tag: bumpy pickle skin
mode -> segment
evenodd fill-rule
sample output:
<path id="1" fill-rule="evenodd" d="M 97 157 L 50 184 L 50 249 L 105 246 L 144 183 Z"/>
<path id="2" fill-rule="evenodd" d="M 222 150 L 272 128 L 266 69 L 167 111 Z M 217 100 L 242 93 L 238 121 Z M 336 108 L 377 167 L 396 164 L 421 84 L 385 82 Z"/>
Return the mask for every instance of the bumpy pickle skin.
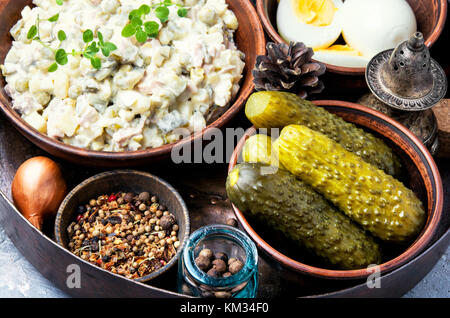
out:
<path id="1" fill-rule="evenodd" d="M 350 123 L 318 106 L 291 93 L 270 91 L 261 91 L 251 95 L 246 104 L 245 112 L 247 117 L 257 129 L 262 128 L 267 128 L 269 132 L 271 128 L 277 128 L 281 129 L 291 124 L 297 124 L 306 126 L 314 130 L 322 133 L 340 144 L 347 150 L 361 157 L 367 162 L 376 166 L 384 171 L 388 174 L 398 177 L 401 173 L 401 166 L 400 161 L 390 148 L 381 140 Z"/>
<path id="2" fill-rule="evenodd" d="M 229 174 L 226 185 L 227 193 L 230 199 L 243 213 L 254 216 L 267 224 L 268 226 L 283 232 L 289 238 L 316 254 L 334 268 L 347 270 L 365 268 L 371 264 L 377 264 L 381 262 L 381 251 L 379 246 L 371 236 L 355 223 L 328 203 L 323 197 L 286 170 L 280 169 L 271 174 L 265 174 L 261 171 L 267 171 L 268 166 L 260 163 L 244 163 L 236 166 L 233 171 Z"/>
<path id="3" fill-rule="evenodd" d="M 340 145 L 323 134 L 300 125 L 291 125 L 284 128 L 279 137 L 274 143 L 277 148 L 280 162 L 292 173 L 301 179 L 339 208 L 348 216 L 374 235 L 386 241 L 401 243 L 407 242 L 416 237 L 425 223 L 426 215 L 421 202 L 411 190 L 407 188 L 399 181 L 372 165 L 366 162 L 360 157 L 346 150 Z"/>

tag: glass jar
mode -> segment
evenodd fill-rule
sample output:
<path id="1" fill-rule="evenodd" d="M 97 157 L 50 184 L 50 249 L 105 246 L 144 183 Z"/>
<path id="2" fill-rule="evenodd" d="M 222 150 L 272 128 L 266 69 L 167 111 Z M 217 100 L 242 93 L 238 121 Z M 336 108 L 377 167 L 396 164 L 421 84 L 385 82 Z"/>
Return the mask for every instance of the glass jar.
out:
<path id="1" fill-rule="evenodd" d="M 233 298 L 252 298 L 256 297 L 258 282 L 258 255 L 256 246 L 250 238 L 241 231 L 233 227 L 225 225 L 210 225 L 199 229 L 190 236 L 184 249 L 179 262 L 178 287 L 179 292 L 188 295 L 198 297 Z M 208 275 L 197 266 L 195 260 L 203 249 L 209 249 L 215 253 L 224 253 L 230 258 L 235 258 L 243 263 L 243 267 L 240 271 L 229 277 L 213 277 Z"/>

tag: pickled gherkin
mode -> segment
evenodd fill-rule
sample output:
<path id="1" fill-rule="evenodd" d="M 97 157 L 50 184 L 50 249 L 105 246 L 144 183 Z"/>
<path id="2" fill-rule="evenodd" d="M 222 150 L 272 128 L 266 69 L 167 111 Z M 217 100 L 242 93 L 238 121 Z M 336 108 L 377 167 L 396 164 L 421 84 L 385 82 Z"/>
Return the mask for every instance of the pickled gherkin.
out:
<path id="1" fill-rule="evenodd" d="M 247 139 L 242 149 L 242 157 L 244 162 L 253 163 L 263 163 L 274 166 L 279 166 L 278 157 L 272 154 L 272 137 L 262 134 L 258 134 L 252 136 Z"/>
<path id="2" fill-rule="evenodd" d="M 264 222 L 269 226 L 282 232 L 288 237 L 302 246 L 313 252 L 335 268 L 344 269 L 356 269 L 365 268 L 371 264 L 381 263 L 381 253 L 379 245 L 364 230 L 335 208 L 309 186 L 284 169 L 278 169 L 273 174 L 261 173 L 270 166 L 259 163 L 244 163 L 236 166 L 229 174 L 226 185 L 227 193 L 231 201 L 245 214 L 251 215 Z"/>
<path id="3" fill-rule="evenodd" d="M 426 215 L 421 202 L 411 190 L 407 188 L 399 181 L 357 156 L 323 134 L 301 125 L 291 125 L 284 128 L 279 137 L 274 143 L 278 150 L 279 159 L 285 168 L 308 184 L 339 208 L 348 216 L 374 235 L 384 240 L 401 243 L 415 238 L 425 223 Z"/>
<path id="4" fill-rule="evenodd" d="M 374 165 L 389 174 L 398 177 L 401 173 L 401 166 L 400 161 L 390 148 L 381 140 L 350 123 L 320 107 L 291 93 L 270 91 L 263 91 L 252 94 L 247 102 L 245 112 L 247 117 L 257 129 L 262 128 L 267 128 L 269 132 L 271 128 L 277 128 L 281 129 L 291 124 L 295 124 L 304 125 L 323 134 L 342 145 L 345 149 L 359 156 L 369 163 Z"/>

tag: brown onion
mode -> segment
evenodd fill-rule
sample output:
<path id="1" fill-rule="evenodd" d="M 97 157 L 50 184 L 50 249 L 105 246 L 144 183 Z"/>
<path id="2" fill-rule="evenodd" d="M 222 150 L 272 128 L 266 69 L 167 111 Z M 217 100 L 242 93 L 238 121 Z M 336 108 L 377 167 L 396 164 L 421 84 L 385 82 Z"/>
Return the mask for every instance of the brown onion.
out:
<path id="1" fill-rule="evenodd" d="M 20 212 L 37 228 L 41 230 L 44 219 L 55 215 L 66 194 L 67 187 L 59 167 L 53 160 L 45 157 L 35 157 L 28 160 L 21 165 L 17 171 L 12 184 L 12 197 L 15 205 Z"/>

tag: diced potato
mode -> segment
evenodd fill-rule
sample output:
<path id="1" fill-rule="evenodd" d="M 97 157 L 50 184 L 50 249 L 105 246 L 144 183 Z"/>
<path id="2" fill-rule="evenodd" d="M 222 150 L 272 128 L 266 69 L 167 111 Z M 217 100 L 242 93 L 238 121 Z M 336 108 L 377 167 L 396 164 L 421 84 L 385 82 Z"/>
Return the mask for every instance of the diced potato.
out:
<path id="1" fill-rule="evenodd" d="M 224 22 L 227 28 L 234 30 L 237 30 L 239 23 L 238 25 L 238 21 L 235 15 L 232 11 L 228 10 L 223 16 Z"/>
<path id="2" fill-rule="evenodd" d="M 49 77 L 41 76 L 38 74 L 34 76 L 33 76 L 29 82 L 29 84 L 30 92 L 34 94 L 40 92 L 46 92 L 50 93 L 53 92 L 53 80 Z"/>
<path id="3" fill-rule="evenodd" d="M 17 79 L 15 83 L 15 88 L 18 92 L 22 93 L 28 90 L 29 86 L 28 78 L 24 77 L 21 77 Z"/>
<path id="4" fill-rule="evenodd" d="M 159 34 L 158 40 L 159 39 L 161 43 L 161 44 L 165 45 L 169 44 L 172 40 L 174 36 L 174 35 L 170 30 L 166 29 L 162 29 Z"/>
<path id="5" fill-rule="evenodd" d="M 78 120 L 73 106 L 72 105 L 74 101 L 68 99 L 63 101 L 58 99 L 54 99 L 51 104 L 53 111 L 47 112 L 48 117 L 47 126 L 47 133 L 52 137 L 57 137 L 62 138 L 65 136 L 72 137 L 78 127 Z"/>
<path id="6" fill-rule="evenodd" d="M 217 16 L 215 10 L 214 12 L 214 8 L 205 5 L 199 10 L 198 15 L 199 20 L 209 25 L 213 25 L 215 24 L 217 20 Z"/>
<path id="7" fill-rule="evenodd" d="M 120 4 L 118 0 L 103 0 L 101 3 L 102 10 L 107 13 L 111 14 L 115 12 L 119 6 Z"/>
<path id="8" fill-rule="evenodd" d="M 39 92 L 33 95 L 37 102 L 40 104 L 45 106 L 46 105 L 50 102 L 51 98 L 50 94 L 46 92 Z"/>
<path id="9" fill-rule="evenodd" d="M 204 80 L 205 76 L 204 70 L 201 68 L 193 68 L 191 71 L 190 75 L 192 82 L 196 85 L 198 85 Z"/>
<path id="10" fill-rule="evenodd" d="M 19 40 L 18 39 L 22 30 L 24 26 L 24 20 L 20 20 L 11 28 L 10 33 L 15 40 Z"/>
<path id="11" fill-rule="evenodd" d="M 64 99 L 68 96 L 69 82 L 69 77 L 67 73 L 63 71 L 58 71 L 55 73 L 54 84 L 54 91 L 53 93 L 57 98 Z"/>
<path id="12" fill-rule="evenodd" d="M 40 132 L 42 133 L 46 133 L 46 120 L 40 115 L 36 112 L 32 112 L 31 114 L 24 116 L 23 117 L 24 120 L 34 128 Z"/>
<path id="13" fill-rule="evenodd" d="M 122 89 L 133 89 L 140 80 L 144 77 L 145 71 L 144 69 L 132 69 L 130 65 L 124 65 L 114 77 L 114 84 L 121 88 Z"/>

